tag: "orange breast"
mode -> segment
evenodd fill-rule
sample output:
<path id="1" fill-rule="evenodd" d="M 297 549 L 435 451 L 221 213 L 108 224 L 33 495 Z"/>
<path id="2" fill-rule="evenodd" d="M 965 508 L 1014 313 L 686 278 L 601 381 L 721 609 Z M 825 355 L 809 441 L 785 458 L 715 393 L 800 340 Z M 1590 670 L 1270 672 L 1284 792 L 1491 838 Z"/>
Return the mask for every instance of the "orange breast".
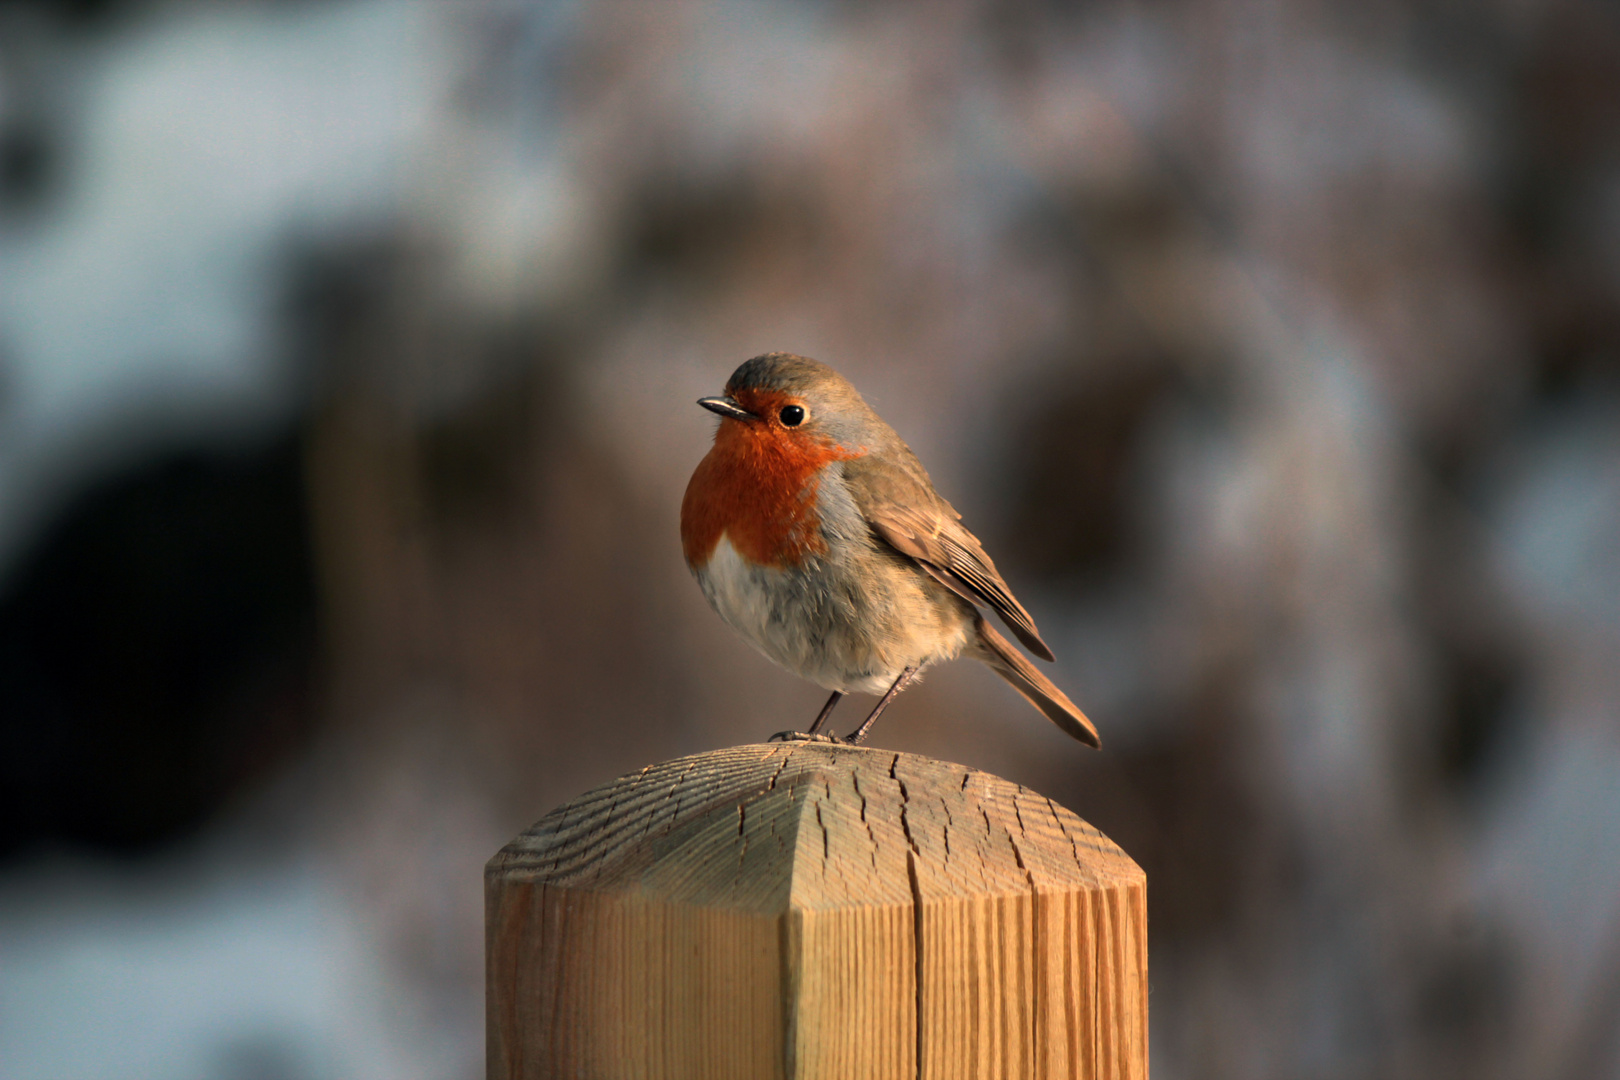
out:
<path id="1" fill-rule="evenodd" d="M 714 445 L 694 472 L 683 499 L 681 518 L 682 548 L 689 567 L 706 566 L 723 533 L 741 556 L 756 564 L 785 567 L 797 564 L 807 554 L 825 552 L 816 511 L 817 474 L 829 463 L 860 455 L 801 433 L 783 429 L 765 422 L 747 422 L 723 418 Z"/>

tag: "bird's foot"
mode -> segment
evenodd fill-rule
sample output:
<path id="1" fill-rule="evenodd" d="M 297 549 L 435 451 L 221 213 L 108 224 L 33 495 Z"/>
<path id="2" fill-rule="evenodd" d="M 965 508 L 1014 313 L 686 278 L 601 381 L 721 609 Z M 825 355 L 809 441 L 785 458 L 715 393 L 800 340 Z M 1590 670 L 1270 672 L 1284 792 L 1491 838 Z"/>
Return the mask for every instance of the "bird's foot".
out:
<path id="1" fill-rule="evenodd" d="M 811 734 L 804 732 L 788 730 L 775 733 L 767 741 L 772 742 L 778 742 L 803 741 L 828 743 L 844 745 L 848 741 L 826 733 Z"/>

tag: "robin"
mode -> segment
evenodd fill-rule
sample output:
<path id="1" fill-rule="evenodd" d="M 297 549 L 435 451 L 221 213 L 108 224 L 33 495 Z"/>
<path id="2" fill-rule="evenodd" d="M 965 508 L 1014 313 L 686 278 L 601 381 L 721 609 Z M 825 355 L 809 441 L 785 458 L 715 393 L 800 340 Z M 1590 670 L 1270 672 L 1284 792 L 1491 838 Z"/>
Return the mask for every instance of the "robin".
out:
<path id="1" fill-rule="evenodd" d="M 776 737 L 818 736 L 841 697 L 850 691 L 882 694 L 874 710 L 844 741 L 859 745 L 888 704 L 927 667 L 966 653 L 986 663 L 1064 732 L 1095 748 L 1099 735 L 1082 711 L 982 617 L 979 607 L 989 607 L 1025 646 L 1047 662 L 1055 659 L 1030 618 L 952 506 L 937 493 L 915 454 L 846 379 L 823 363 L 788 353 L 770 353 L 745 361 L 730 377 L 723 396 L 701 398 L 697 404 L 721 416 L 713 446 L 694 472 L 682 501 L 681 530 L 685 560 L 716 613 L 771 660 L 832 692 L 807 733 L 785 732 Z"/>

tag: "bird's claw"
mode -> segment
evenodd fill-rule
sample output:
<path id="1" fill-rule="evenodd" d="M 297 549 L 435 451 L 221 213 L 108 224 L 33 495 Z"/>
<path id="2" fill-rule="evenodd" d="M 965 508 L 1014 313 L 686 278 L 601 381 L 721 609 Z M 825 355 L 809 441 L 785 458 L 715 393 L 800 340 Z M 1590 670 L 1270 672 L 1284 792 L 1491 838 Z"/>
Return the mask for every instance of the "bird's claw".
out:
<path id="1" fill-rule="evenodd" d="M 769 737 L 768 742 L 783 742 L 798 741 L 819 742 L 845 745 L 848 741 L 833 735 L 820 733 L 814 734 L 798 731 L 789 730 L 776 733 Z"/>

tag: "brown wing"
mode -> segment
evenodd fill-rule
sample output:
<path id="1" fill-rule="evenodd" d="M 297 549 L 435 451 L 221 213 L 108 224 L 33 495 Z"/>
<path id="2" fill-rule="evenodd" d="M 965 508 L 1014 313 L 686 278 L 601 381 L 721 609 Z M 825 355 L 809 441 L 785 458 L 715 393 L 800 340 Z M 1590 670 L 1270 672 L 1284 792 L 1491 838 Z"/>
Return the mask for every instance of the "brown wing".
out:
<path id="1" fill-rule="evenodd" d="M 895 549 L 917 561 L 926 572 L 971 603 L 990 607 L 1028 649 L 1048 662 L 1055 658 L 1037 631 L 1032 618 L 1011 593 L 977 539 L 960 524 L 944 514 L 891 505 L 867 507 L 865 516 L 876 534 Z"/>
<path id="2" fill-rule="evenodd" d="M 879 538 L 916 562 L 926 572 L 971 604 L 989 606 L 1028 649 L 1044 660 L 1054 660 L 1052 652 L 1039 635 L 1032 618 L 1012 594 L 977 539 L 959 523 L 960 514 L 935 491 L 925 469 L 904 442 L 883 424 L 884 436 L 876 452 L 842 462 L 843 477 L 862 515 Z"/>

